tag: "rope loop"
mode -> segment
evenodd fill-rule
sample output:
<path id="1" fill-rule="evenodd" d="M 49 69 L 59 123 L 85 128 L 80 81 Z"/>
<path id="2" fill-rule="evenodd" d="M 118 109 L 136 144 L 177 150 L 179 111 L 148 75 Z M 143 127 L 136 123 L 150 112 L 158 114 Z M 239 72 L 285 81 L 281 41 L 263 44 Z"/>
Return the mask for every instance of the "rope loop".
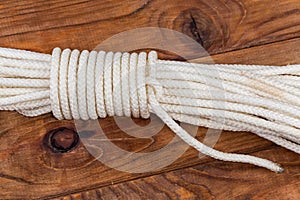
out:
<path id="1" fill-rule="evenodd" d="M 72 51 L 68 49 L 62 51 L 57 47 L 53 52 L 52 56 L 50 81 L 51 103 L 52 112 L 57 119 L 81 119 L 86 120 L 91 119 L 104 118 L 107 116 L 133 116 L 137 118 L 141 117 L 145 119 L 149 118 L 150 114 L 148 105 L 149 103 L 146 79 L 147 81 L 149 76 L 153 78 L 153 70 L 155 63 L 157 57 L 156 52 L 150 52 L 152 65 L 149 65 L 149 60 L 145 52 L 131 54 L 116 52 L 93 52 L 84 51 L 80 53 L 76 50 Z"/>

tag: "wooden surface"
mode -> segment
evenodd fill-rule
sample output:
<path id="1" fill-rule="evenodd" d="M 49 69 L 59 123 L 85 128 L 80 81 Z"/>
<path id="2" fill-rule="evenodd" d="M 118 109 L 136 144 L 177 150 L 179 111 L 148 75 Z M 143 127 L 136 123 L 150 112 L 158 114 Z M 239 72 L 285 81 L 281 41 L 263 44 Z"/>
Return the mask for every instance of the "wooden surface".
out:
<path id="1" fill-rule="evenodd" d="M 227 152 L 234 152 L 250 154 L 273 160 L 282 164 L 285 169 L 284 174 L 277 174 L 261 168 L 244 164 L 222 162 L 206 157 L 198 158 L 198 153 L 190 147 L 177 161 L 162 169 L 146 173 L 128 173 L 109 168 L 91 156 L 77 136 L 73 121 L 57 121 L 49 114 L 34 118 L 26 118 L 14 112 L 0 112 L 0 199 L 176 199 L 299 199 L 300 189 L 300 156 L 275 145 L 250 133 L 240 132 L 223 132 L 214 148 Z M 53 47 L 85 49 L 92 50 L 102 41 L 117 33 L 141 27 L 163 27 L 179 31 L 191 37 L 204 46 L 216 63 L 268 64 L 281 65 L 300 63 L 300 0 L 215 0 L 207 1 L 203 0 L 173 1 L 144 0 L 120 1 L 107 0 L 97 1 L 75 0 L 71 1 L 57 0 L 52 1 L 40 0 L 19 1 L 15 0 L 2 0 L 0 4 L 0 46 L 50 53 Z M 166 127 L 151 140 L 132 137 L 122 132 L 112 118 L 98 120 L 108 137 L 121 148 L 134 152 L 138 151 L 149 152 L 162 147 L 175 135 Z M 206 132 L 206 128 L 199 128 L 197 139 L 202 140 Z M 210 62 L 210 58 L 193 58 L 200 62 Z M 136 120 L 137 124 L 144 125 L 149 121 Z M 168 57 L 161 54 L 161 58 Z"/>

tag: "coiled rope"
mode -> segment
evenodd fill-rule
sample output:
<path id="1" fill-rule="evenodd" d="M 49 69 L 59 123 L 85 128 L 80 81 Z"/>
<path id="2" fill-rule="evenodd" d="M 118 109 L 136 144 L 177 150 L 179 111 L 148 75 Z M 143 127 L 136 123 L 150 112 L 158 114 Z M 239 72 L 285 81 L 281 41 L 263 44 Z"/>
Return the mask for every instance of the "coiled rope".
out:
<path id="1" fill-rule="evenodd" d="M 52 55 L 12 49 L 0 48 L 0 110 L 15 110 L 26 116 L 36 116 L 51 112 L 58 119 L 80 119 L 84 120 L 102 118 L 109 116 L 120 116 L 148 118 L 150 112 L 154 113 L 185 142 L 204 154 L 220 160 L 253 164 L 259 166 L 264 167 L 276 172 L 283 172 L 283 167 L 268 160 L 247 155 L 221 152 L 207 146 L 195 139 L 177 124 L 174 120 L 210 128 L 234 131 L 246 131 L 254 133 L 294 152 L 300 154 L 300 65 L 278 66 L 222 65 L 196 64 L 158 59 L 156 52 L 145 53 L 95 52 L 82 51 L 66 49 L 62 51 L 58 48 L 54 49 Z"/>

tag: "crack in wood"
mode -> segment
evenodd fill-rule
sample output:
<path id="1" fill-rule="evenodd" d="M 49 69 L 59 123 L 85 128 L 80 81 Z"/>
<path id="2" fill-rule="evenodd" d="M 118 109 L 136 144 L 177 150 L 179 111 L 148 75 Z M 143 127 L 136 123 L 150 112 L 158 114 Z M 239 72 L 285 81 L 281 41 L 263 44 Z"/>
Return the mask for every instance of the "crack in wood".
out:
<path id="1" fill-rule="evenodd" d="M 201 44 L 202 47 L 204 45 L 204 41 L 202 39 L 198 29 L 197 23 L 195 19 L 192 14 L 191 12 L 190 15 L 190 16 L 192 20 L 190 24 L 190 29 L 192 34 L 195 38 L 197 42 Z"/>
<path id="2" fill-rule="evenodd" d="M 3 178 L 9 180 L 18 182 L 27 184 L 32 185 L 34 185 L 34 182 L 29 181 L 22 178 L 10 175 L 4 174 L 5 173 L 0 173 L 0 178 Z"/>

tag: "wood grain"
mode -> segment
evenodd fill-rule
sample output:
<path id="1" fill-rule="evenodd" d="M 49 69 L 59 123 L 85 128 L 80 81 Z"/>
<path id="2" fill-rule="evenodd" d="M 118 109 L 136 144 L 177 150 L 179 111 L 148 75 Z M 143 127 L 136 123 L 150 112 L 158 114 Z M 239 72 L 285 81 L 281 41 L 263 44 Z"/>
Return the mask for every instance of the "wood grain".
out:
<path id="1" fill-rule="evenodd" d="M 288 199 L 298 199 L 300 191 L 299 186 L 299 178 L 298 170 L 296 165 L 299 165 L 298 156 L 293 155 L 288 152 L 282 152 L 285 155 L 275 154 L 272 153 L 276 151 L 281 152 L 277 146 L 272 148 L 255 153 L 255 155 L 262 156 L 268 154 L 274 155 L 273 158 L 279 160 L 289 166 L 284 174 L 279 174 L 265 173 L 260 169 L 242 165 L 233 165 L 226 163 L 217 161 L 213 161 L 200 165 L 139 179 L 109 186 L 98 189 L 86 191 L 65 196 L 57 199 L 65 200 L 78 199 L 76 200 L 93 199 L 182 199 L 215 199 L 219 200 L 226 199 L 279 199 L 283 200 Z M 288 155 L 289 161 L 286 159 Z"/>
<path id="2" fill-rule="evenodd" d="M 166 0 L 161 1 L 153 0 L 114 1 L 110 0 L 96 1 L 77 0 L 71 1 L 54 0 L 50 1 L 41 0 L 16 1 L 5 0 L 0 3 L 0 46 L 26 49 L 50 53 L 53 47 L 86 49 L 91 50 L 97 46 L 100 42 L 115 34 L 140 27 L 163 27 L 179 31 L 193 38 L 204 46 L 210 54 L 220 53 L 268 43 L 299 37 L 300 33 L 300 2 L 296 0 L 280 0 L 276 1 L 270 0 L 259 1 L 247 0 L 212 0 L 208 3 L 204 0 L 189 0 L 185 1 L 177 0 L 171 2 Z"/>
<path id="3" fill-rule="evenodd" d="M 0 111 L 0 199 L 51 199 L 55 198 L 72 199 L 179 199 L 295 199 L 299 193 L 299 156 L 249 133 L 239 132 L 223 132 L 215 148 L 228 152 L 235 152 L 251 154 L 277 161 L 285 167 L 285 173 L 279 175 L 257 167 L 241 164 L 220 162 L 206 157 L 198 158 L 198 153 L 191 148 L 175 162 L 165 168 L 147 173 L 129 173 L 118 171 L 106 166 L 90 155 L 81 141 L 73 143 L 75 127 L 73 121 L 57 121 L 49 114 L 34 118 L 28 118 L 13 112 L 4 112 Z M 173 1 L 144 0 L 140 1 L 115 1 L 111 0 L 95 1 L 78 0 L 70 1 L 57 0 L 49 1 L 42 0 L 16 1 L 5 0 L 0 2 L 0 46 L 25 49 L 50 53 L 53 47 L 59 46 L 63 48 L 93 49 L 102 41 L 114 34 L 140 27 L 154 26 L 168 28 L 179 31 L 191 37 L 204 46 L 207 51 L 213 55 L 212 59 L 217 63 L 270 64 L 282 65 L 300 63 L 300 2 L 296 0 L 261 1 L 249 0 L 212 0 L 208 2 L 203 0 Z M 174 134 L 166 127 L 151 139 L 135 138 L 124 133 L 112 118 L 98 121 L 107 136 L 113 143 L 123 149 L 133 152 L 151 152 L 161 148 L 174 138 Z M 202 141 L 207 131 L 201 127 L 196 138 Z M 211 62 L 211 57 L 193 58 L 198 62 Z M 137 124 L 145 127 L 150 121 L 136 120 Z M 54 137 L 49 137 L 53 132 L 60 133 Z M 86 130 L 87 137 L 94 132 Z M 168 55 L 160 54 L 161 58 L 168 58 Z M 143 134 L 141 130 L 136 130 L 136 134 Z M 181 143 L 175 143 L 174 148 L 179 147 Z M 166 155 L 162 154 L 161 160 Z"/>
<path id="4" fill-rule="evenodd" d="M 202 63 L 213 63 L 211 62 L 222 64 L 242 64 L 265 65 L 276 65 L 274 66 L 280 65 L 284 66 L 286 65 L 299 64 L 300 62 L 299 51 L 300 53 L 300 42 L 298 38 L 289 40 L 258 46 L 237 51 L 228 52 L 216 55 L 205 57 L 198 58 L 189 60 L 189 62 Z"/>

